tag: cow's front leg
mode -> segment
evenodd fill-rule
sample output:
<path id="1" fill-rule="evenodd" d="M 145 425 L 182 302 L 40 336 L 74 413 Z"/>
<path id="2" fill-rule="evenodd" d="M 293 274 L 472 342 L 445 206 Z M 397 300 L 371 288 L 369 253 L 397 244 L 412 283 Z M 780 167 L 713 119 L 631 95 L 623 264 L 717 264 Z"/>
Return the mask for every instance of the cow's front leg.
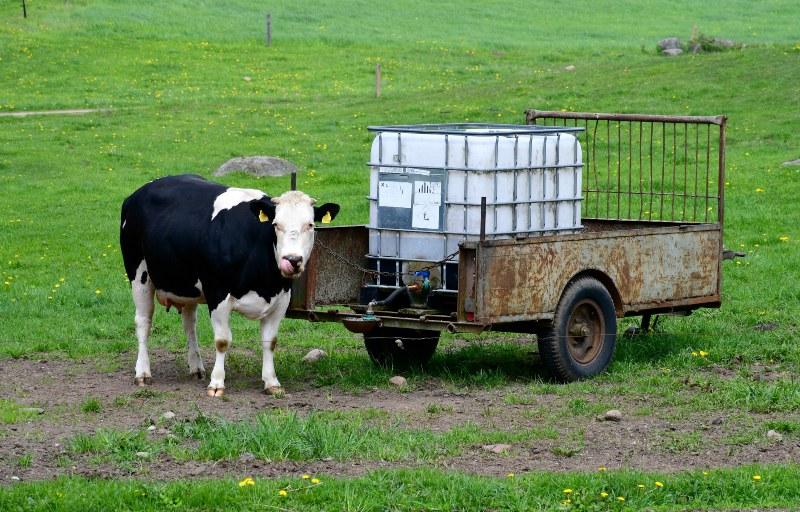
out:
<path id="1" fill-rule="evenodd" d="M 219 303 L 210 313 L 214 335 L 216 352 L 216 357 L 207 392 L 208 396 L 213 397 L 221 397 L 224 393 L 225 368 L 224 370 L 226 352 L 230 346 L 232 339 L 232 335 L 229 324 L 231 310 L 230 295 L 228 295 L 225 300 Z"/>
<path id="2" fill-rule="evenodd" d="M 269 314 L 261 320 L 261 335 L 263 355 L 262 374 L 262 379 L 264 382 L 264 389 L 265 393 L 280 397 L 284 395 L 284 391 L 280 383 L 277 378 L 274 366 L 274 355 L 277 345 L 277 336 L 280 322 L 284 317 L 289 304 L 290 296 L 288 292 L 284 292 L 276 298 L 276 302 Z"/>

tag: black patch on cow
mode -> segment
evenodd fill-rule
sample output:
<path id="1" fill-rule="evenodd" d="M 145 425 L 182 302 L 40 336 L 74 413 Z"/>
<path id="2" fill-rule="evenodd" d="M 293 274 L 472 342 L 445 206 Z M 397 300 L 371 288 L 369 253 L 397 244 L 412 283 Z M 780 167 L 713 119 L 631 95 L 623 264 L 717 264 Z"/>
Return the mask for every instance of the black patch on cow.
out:
<path id="1" fill-rule="evenodd" d="M 274 252 L 276 237 L 272 223 L 259 221 L 259 210 L 274 218 L 274 208 L 269 197 L 244 202 L 222 211 L 212 220 L 214 200 L 229 188 L 194 175 L 183 175 L 158 179 L 141 187 L 123 202 L 121 217 L 126 229 L 120 229 L 120 242 L 127 274 L 131 280 L 135 278 L 135 271 L 143 258 L 146 262 L 150 279 L 156 288 L 183 297 L 200 298 L 200 292 L 194 285 L 200 280 L 210 312 L 229 294 L 239 299 L 251 290 L 268 300 L 282 291 L 290 291 L 292 280 L 280 275 Z"/>
<path id="2" fill-rule="evenodd" d="M 147 271 L 143 271 L 141 278 L 141 284 L 143 284 L 143 285 L 147 283 L 147 280 L 148 276 Z"/>

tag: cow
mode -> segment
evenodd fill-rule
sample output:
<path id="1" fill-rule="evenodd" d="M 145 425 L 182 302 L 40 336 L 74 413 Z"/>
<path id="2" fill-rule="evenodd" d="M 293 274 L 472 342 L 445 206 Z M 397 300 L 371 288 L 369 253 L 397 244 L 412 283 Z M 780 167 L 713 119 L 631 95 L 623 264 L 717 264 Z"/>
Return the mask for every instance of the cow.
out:
<path id="1" fill-rule="evenodd" d="M 173 306 L 180 312 L 187 339 L 189 373 L 203 380 L 205 372 L 196 337 L 196 313 L 198 304 L 208 304 L 215 342 L 216 358 L 207 389 L 208 396 L 218 397 L 225 393 L 225 357 L 232 341 L 229 319 L 231 312 L 236 311 L 250 319 L 259 320 L 263 355 L 262 377 L 266 394 L 283 395 L 283 390 L 275 372 L 273 355 L 276 348 L 278 327 L 288 308 L 292 283 L 304 270 L 313 246 L 315 222 L 329 222 L 339 213 L 340 205 L 329 203 L 316 207 L 312 198 L 300 191 L 290 191 L 272 199 L 259 190 L 223 186 L 195 175 L 182 175 L 161 178 L 144 185 L 124 200 L 121 211 L 120 236 L 121 252 L 135 307 L 135 328 L 138 345 L 134 384 L 144 386 L 152 381 L 147 345 L 156 299 L 169 310 Z"/>

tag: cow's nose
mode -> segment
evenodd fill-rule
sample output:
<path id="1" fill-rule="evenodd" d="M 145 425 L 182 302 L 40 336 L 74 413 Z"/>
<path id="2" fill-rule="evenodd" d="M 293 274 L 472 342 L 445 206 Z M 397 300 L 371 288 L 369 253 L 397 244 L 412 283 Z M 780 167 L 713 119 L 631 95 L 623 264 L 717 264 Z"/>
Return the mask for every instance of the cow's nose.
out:
<path id="1" fill-rule="evenodd" d="M 300 266 L 303 260 L 302 256 L 296 255 L 288 255 L 284 257 L 286 258 L 285 259 L 290 262 L 293 268 L 296 269 Z"/>

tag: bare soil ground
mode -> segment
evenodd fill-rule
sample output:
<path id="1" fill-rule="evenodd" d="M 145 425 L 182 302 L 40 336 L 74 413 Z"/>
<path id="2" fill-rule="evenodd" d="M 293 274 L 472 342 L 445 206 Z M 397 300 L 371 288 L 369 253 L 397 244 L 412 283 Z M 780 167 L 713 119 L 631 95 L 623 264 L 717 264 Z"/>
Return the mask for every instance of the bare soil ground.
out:
<path id="1" fill-rule="evenodd" d="M 92 433 L 101 428 L 125 430 L 146 428 L 168 410 L 175 412 L 177 421 L 195 418 L 200 412 L 232 420 L 246 420 L 269 408 L 282 408 L 305 414 L 311 411 L 379 409 L 411 428 L 444 431 L 469 422 L 493 431 L 553 427 L 559 437 L 516 444 L 504 453 L 495 454 L 479 446 L 467 446 L 460 456 L 436 461 L 436 467 L 483 475 L 501 475 L 539 470 L 556 471 L 626 468 L 666 472 L 698 468 L 726 467 L 754 463 L 800 462 L 800 445 L 795 437 L 772 442 L 763 435 L 740 444 L 727 441 L 770 418 L 797 421 L 799 417 L 757 415 L 740 413 L 708 415 L 676 414 L 657 408 L 650 415 L 634 414 L 651 406 L 646 396 L 621 404 L 622 422 L 599 421 L 594 413 L 559 418 L 540 414 L 566 399 L 555 395 L 542 395 L 523 405 L 509 405 L 504 396 L 526 390 L 521 384 L 491 390 L 453 391 L 434 378 L 412 392 L 390 389 L 373 389 L 360 393 L 344 393 L 333 388 L 290 387 L 282 400 L 261 394 L 259 377 L 228 372 L 229 390 L 224 400 L 206 397 L 204 383 L 184 375 L 183 358 L 166 351 L 151 350 L 154 383 L 150 388 L 157 393 L 142 397 L 133 384 L 132 373 L 135 353 L 121 355 L 119 369 L 103 370 L 97 360 L 7 360 L 2 362 L 4 379 L 0 382 L 0 398 L 46 410 L 43 414 L 21 423 L 0 426 L 0 482 L 8 482 L 13 475 L 24 480 L 49 479 L 63 474 L 103 477 L 132 476 L 160 480 L 197 477 L 292 476 L 309 473 L 337 476 L 357 475 L 379 468 L 416 466 L 415 462 L 401 463 L 359 460 L 348 461 L 322 460 L 298 462 L 268 462 L 250 457 L 220 461 L 177 461 L 166 455 L 140 461 L 126 467 L 69 452 L 69 442 L 77 433 Z M 103 408 L 97 413 L 82 412 L 81 406 L 89 396 L 98 398 Z M 147 435 L 162 436 L 169 433 L 161 426 Z M 20 457 L 30 457 L 30 464 L 20 464 Z"/>

